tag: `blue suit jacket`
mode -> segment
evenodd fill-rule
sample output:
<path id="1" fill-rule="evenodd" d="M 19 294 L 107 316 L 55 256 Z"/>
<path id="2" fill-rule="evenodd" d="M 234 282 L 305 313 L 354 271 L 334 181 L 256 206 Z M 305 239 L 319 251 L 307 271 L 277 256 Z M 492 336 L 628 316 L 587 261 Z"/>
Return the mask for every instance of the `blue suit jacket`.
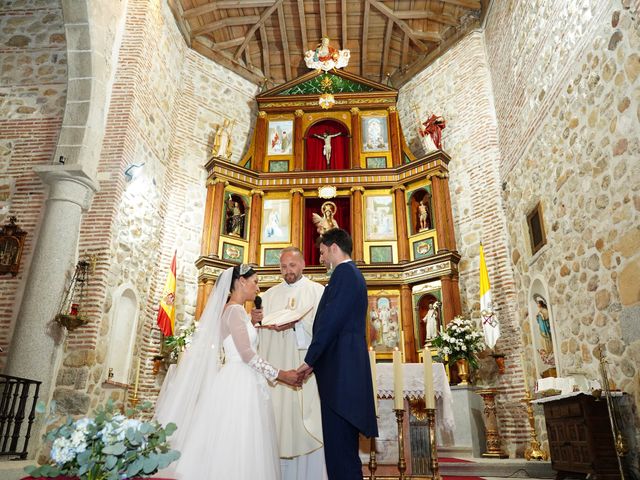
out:
<path id="1" fill-rule="evenodd" d="M 318 306 L 313 326 L 313 337 L 304 362 L 313 367 L 323 408 L 329 407 L 356 427 L 360 432 L 369 437 L 378 435 L 369 358 L 366 342 L 366 316 L 368 304 L 367 288 L 364 278 L 353 262 L 346 262 L 338 265 L 333 272 Z"/>

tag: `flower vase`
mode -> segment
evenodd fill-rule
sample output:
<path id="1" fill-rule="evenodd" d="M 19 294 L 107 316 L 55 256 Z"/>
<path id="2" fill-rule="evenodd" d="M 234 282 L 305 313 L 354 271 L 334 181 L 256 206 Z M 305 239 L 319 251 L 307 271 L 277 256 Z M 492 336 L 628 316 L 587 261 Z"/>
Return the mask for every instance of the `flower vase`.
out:
<path id="1" fill-rule="evenodd" d="M 498 373 L 502 376 L 505 372 L 505 355 L 503 354 L 492 354 L 492 358 L 493 357 L 498 368 Z"/>
<path id="2" fill-rule="evenodd" d="M 458 374 L 461 380 L 458 385 L 465 386 L 463 385 L 468 385 L 469 373 L 469 364 L 467 359 L 461 358 L 456 361 L 457 371 L 458 369 Z"/>

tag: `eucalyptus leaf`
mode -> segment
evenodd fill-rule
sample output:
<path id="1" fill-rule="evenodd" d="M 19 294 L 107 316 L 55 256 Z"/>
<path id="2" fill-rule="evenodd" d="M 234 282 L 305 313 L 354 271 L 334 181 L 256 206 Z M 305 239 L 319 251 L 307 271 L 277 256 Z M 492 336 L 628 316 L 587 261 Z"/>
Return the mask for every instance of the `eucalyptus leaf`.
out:
<path id="1" fill-rule="evenodd" d="M 108 455 L 106 456 L 104 465 L 106 469 L 111 470 L 115 467 L 118 461 L 117 457 L 113 455 Z"/>
<path id="2" fill-rule="evenodd" d="M 143 470 L 145 474 L 150 474 L 157 470 L 159 463 L 157 456 L 158 455 L 151 455 L 143 460 Z"/>
<path id="3" fill-rule="evenodd" d="M 41 414 L 43 414 L 47 412 L 46 404 L 43 400 L 39 400 L 37 401 L 35 409 L 36 413 Z"/>
<path id="4" fill-rule="evenodd" d="M 126 471 L 127 478 L 128 477 L 132 477 L 136 475 L 142 470 L 143 466 L 143 457 L 139 457 L 131 463 L 128 467 Z"/>
<path id="5" fill-rule="evenodd" d="M 115 455 L 119 455 L 123 454 L 126 450 L 126 445 L 125 447 L 124 443 L 120 442 L 115 444 L 106 446 L 102 449 L 102 453 L 107 454 Z"/>
<path id="6" fill-rule="evenodd" d="M 170 423 L 166 425 L 164 429 L 165 433 L 167 436 L 171 436 L 177 429 L 178 428 L 176 424 L 174 423 Z"/>

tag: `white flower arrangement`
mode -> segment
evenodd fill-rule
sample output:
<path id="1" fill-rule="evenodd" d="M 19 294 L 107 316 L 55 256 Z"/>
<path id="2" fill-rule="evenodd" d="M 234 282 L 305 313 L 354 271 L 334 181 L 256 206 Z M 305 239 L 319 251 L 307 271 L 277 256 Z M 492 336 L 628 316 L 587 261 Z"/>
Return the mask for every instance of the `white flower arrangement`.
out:
<path id="1" fill-rule="evenodd" d="M 126 416 L 116 412 L 115 404 L 110 399 L 105 406 L 98 407 L 93 418 L 86 417 L 75 420 L 70 417 L 61 425 L 49 431 L 45 436 L 45 440 L 51 442 L 50 463 L 38 466 L 29 466 L 24 470 L 34 478 L 47 478 L 61 476 L 71 476 L 86 480 L 118 480 L 136 477 L 147 477 L 166 467 L 179 458 L 180 453 L 170 448 L 167 439 L 177 428 L 173 423 L 163 427 L 155 421 L 144 421 L 129 417 L 151 407 L 149 402 L 128 411 Z M 38 409 L 39 413 L 44 413 L 44 407 L 40 403 Z M 55 402 L 52 402 L 51 411 L 55 413 Z"/>
<path id="2" fill-rule="evenodd" d="M 466 319 L 460 316 L 456 316 L 432 341 L 432 345 L 437 348 L 438 352 L 441 357 L 448 356 L 448 360 L 451 365 L 460 359 L 467 359 L 472 368 L 478 368 L 477 354 L 486 348 L 483 338 L 483 334 L 479 330 L 475 321 L 470 319 Z"/>

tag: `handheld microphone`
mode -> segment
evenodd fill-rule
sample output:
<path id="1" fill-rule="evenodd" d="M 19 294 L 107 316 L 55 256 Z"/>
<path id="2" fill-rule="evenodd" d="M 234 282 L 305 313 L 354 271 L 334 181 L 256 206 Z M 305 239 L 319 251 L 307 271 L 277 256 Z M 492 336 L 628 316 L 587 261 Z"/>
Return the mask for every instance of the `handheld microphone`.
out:
<path id="1" fill-rule="evenodd" d="M 254 300 L 254 305 L 256 309 L 261 309 L 262 307 L 262 299 L 261 297 L 257 295 Z"/>

